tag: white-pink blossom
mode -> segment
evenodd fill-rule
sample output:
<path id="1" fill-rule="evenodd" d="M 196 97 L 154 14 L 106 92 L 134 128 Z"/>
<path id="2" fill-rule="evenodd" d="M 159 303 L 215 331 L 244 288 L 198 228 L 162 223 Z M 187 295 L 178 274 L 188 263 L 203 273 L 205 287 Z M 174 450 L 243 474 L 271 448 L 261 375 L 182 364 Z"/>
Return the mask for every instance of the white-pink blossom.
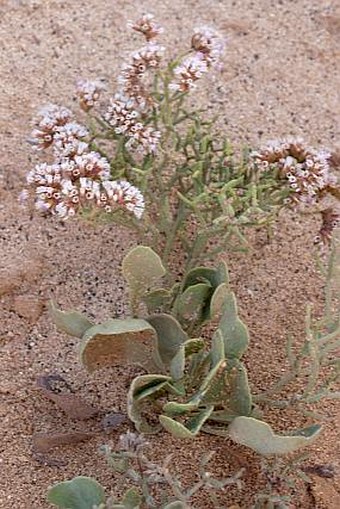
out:
<path id="1" fill-rule="evenodd" d="M 104 84 L 100 81 L 96 80 L 93 81 L 89 80 L 81 79 L 77 81 L 76 88 L 76 93 L 79 99 L 80 104 L 81 108 L 85 111 L 89 111 L 98 101 L 101 93 L 105 88 Z"/>
<path id="2" fill-rule="evenodd" d="M 204 74 L 208 72 L 208 68 L 206 62 L 200 53 L 194 53 L 185 58 L 180 65 L 177 66 L 174 70 L 175 77 L 174 81 L 170 83 L 170 89 L 185 92 L 189 91 L 196 87 L 196 81 L 201 78 Z"/>
<path id="3" fill-rule="evenodd" d="M 139 112 L 134 107 L 132 100 L 126 100 L 120 95 L 116 95 L 111 101 L 105 116 L 106 121 L 113 127 L 116 134 L 124 135 L 127 138 L 126 147 L 146 154 L 155 152 L 157 148 L 160 138 L 160 132 L 149 126 L 145 126 L 141 121 Z"/>
<path id="4" fill-rule="evenodd" d="M 329 186 L 336 184 L 336 178 L 331 172 L 329 163 L 330 153 L 325 150 L 317 150 L 309 146 L 300 138 L 290 138 L 275 140 L 269 142 L 258 150 L 251 152 L 250 157 L 252 171 L 278 172 L 278 178 L 285 179 L 290 190 L 290 201 L 293 203 L 306 204 L 312 204 L 318 202 L 324 190 Z"/>
<path id="5" fill-rule="evenodd" d="M 151 14 L 145 14 L 135 22 L 128 22 L 128 28 L 132 29 L 144 35 L 147 41 L 149 41 L 153 39 L 163 32 L 165 30 L 159 24 L 154 21 L 154 16 Z"/>
<path id="6" fill-rule="evenodd" d="M 72 157 L 78 154 L 86 152 L 88 147 L 82 139 L 86 137 L 89 133 L 86 127 L 78 123 L 74 122 L 70 122 L 58 128 L 55 133 L 53 141 L 53 148 L 55 155 L 57 159 Z"/>
<path id="7" fill-rule="evenodd" d="M 221 36 L 213 29 L 209 27 L 203 26 L 194 29 L 194 34 L 191 42 L 193 50 L 201 54 L 206 62 L 208 68 L 212 67 L 221 68 L 221 62 L 225 46 L 224 42 Z"/>
<path id="8" fill-rule="evenodd" d="M 195 28 L 191 43 L 192 52 L 182 60 L 174 70 L 174 79 L 170 85 L 170 89 L 182 92 L 187 92 L 196 87 L 196 81 L 201 78 L 204 74 L 208 73 L 211 68 L 221 69 L 222 63 L 222 57 L 224 50 L 224 42 L 220 35 L 214 30 L 208 27 Z"/>
<path id="9" fill-rule="evenodd" d="M 163 47 L 153 43 L 150 43 L 132 54 L 129 62 L 123 65 L 118 81 L 121 87 L 121 95 L 132 102 L 134 106 L 142 110 L 143 110 L 155 103 L 146 88 L 143 80 L 147 71 L 158 68 L 164 49 Z"/>
<path id="10" fill-rule="evenodd" d="M 29 141 L 35 149 L 42 150 L 47 148 L 53 144 L 55 134 L 60 127 L 72 121 L 74 117 L 71 111 L 65 107 L 54 104 L 49 104 L 40 109 L 34 121 L 34 128 L 29 139 Z"/>
<path id="11" fill-rule="evenodd" d="M 52 164 L 42 163 L 35 166 L 27 175 L 27 184 L 29 189 L 24 191 L 26 199 L 30 190 L 34 194 L 35 206 L 38 211 L 55 215 L 64 220 L 72 217 L 84 208 L 93 207 L 103 209 L 107 212 L 112 212 L 120 208 L 132 213 L 140 220 L 144 210 L 144 199 L 141 191 L 126 181 L 110 181 L 110 167 L 108 161 L 95 152 L 91 152 L 82 156 L 77 156 L 75 159 Z"/>

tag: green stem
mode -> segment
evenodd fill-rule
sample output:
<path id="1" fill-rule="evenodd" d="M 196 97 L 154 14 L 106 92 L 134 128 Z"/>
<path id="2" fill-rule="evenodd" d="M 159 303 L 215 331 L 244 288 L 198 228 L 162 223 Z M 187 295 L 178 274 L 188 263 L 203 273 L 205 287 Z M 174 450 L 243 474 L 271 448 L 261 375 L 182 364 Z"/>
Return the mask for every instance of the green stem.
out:
<path id="1" fill-rule="evenodd" d="M 163 253 L 162 258 L 163 263 L 166 265 L 168 264 L 169 256 L 173 248 L 176 239 L 177 233 L 186 217 L 187 217 L 188 213 L 183 202 L 180 201 L 177 214 L 176 219 L 173 223 L 172 227 L 167 235 L 166 242 Z"/>
<path id="2" fill-rule="evenodd" d="M 203 255 L 206 245 L 207 241 L 209 237 L 208 233 L 204 231 L 197 233 L 196 237 L 192 245 L 192 248 L 187 261 L 185 269 L 185 275 L 192 269 L 195 264 Z"/>
<path id="3" fill-rule="evenodd" d="M 333 245 L 333 248 L 331 252 L 329 261 L 328 266 L 326 279 L 325 298 L 325 319 L 327 325 L 331 322 L 332 314 L 332 291 L 331 284 L 335 254 L 335 250 Z"/>
<path id="4" fill-rule="evenodd" d="M 144 502 L 148 505 L 146 506 L 152 509 L 156 509 L 156 506 L 153 504 L 151 504 L 151 499 L 148 483 L 147 477 L 144 472 L 143 464 L 142 459 L 140 452 L 137 452 L 136 457 L 137 462 L 141 481 L 141 487 L 143 495 Z"/>
<path id="5" fill-rule="evenodd" d="M 310 372 L 305 390 L 303 391 L 302 398 L 304 398 L 310 394 L 314 389 L 317 386 L 320 369 L 319 353 L 317 344 L 312 330 L 311 321 L 312 306 L 307 304 L 306 323 L 306 340 L 308 351 L 311 361 Z"/>

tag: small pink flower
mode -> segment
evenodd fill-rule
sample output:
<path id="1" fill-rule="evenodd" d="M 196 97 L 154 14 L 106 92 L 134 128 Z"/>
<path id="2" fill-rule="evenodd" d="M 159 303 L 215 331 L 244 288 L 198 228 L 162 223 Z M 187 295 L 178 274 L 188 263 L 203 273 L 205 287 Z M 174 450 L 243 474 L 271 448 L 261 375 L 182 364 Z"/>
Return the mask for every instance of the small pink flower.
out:
<path id="1" fill-rule="evenodd" d="M 98 81 L 93 81 L 81 79 L 77 82 L 76 87 L 76 93 L 79 99 L 80 103 L 80 107 L 86 112 L 90 110 L 98 101 L 100 97 L 101 92 L 105 87 L 102 82 Z"/>
<path id="2" fill-rule="evenodd" d="M 51 104 L 44 107 L 39 111 L 37 116 L 34 121 L 35 127 L 33 130 L 29 141 L 35 149 L 42 150 L 47 148 L 53 144 L 55 134 L 60 127 L 73 120 L 73 115 L 71 111 L 64 107 L 53 104 Z"/>
<path id="3" fill-rule="evenodd" d="M 165 30 L 161 26 L 154 22 L 154 16 L 151 14 L 145 14 L 139 19 L 135 22 L 129 22 L 128 27 L 144 35 L 147 41 L 149 41 L 153 39 L 163 32 Z"/>
<path id="4" fill-rule="evenodd" d="M 181 64 L 175 68 L 174 72 L 175 76 L 175 80 L 169 85 L 172 90 L 177 90 L 182 92 L 186 92 L 191 90 L 196 87 L 196 81 L 200 79 L 203 75 L 208 72 L 208 68 L 205 60 L 201 53 L 195 53 L 185 58 Z"/>
<path id="5" fill-rule="evenodd" d="M 105 116 L 105 118 L 109 124 L 113 127 L 116 133 L 128 137 L 126 145 L 128 149 L 136 150 L 143 153 L 154 153 L 157 149 L 160 138 L 160 132 L 149 126 L 145 126 L 140 120 L 140 113 L 134 109 L 134 105 L 133 100 L 125 100 L 121 95 L 116 95 L 116 97 L 111 99 L 110 105 Z"/>
<path id="6" fill-rule="evenodd" d="M 192 53 L 183 60 L 174 70 L 175 77 L 174 81 L 170 84 L 170 88 L 182 92 L 187 92 L 196 87 L 196 81 L 213 68 L 221 69 L 221 60 L 224 50 L 224 42 L 218 33 L 213 29 L 205 27 L 195 29 L 191 42 Z"/>

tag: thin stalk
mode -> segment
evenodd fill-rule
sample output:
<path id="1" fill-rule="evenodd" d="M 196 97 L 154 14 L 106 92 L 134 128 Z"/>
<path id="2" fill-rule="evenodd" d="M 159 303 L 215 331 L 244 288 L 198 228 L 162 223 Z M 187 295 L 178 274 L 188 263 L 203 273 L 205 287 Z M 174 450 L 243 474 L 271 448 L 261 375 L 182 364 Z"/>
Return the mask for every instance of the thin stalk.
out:
<path id="1" fill-rule="evenodd" d="M 169 256 L 173 248 L 176 239 L 177 233 L 188 214 L 188 212 L 183 202 L 180 201 L 177 214 L 176 219 L 173 223 L 171 228 L 167 234 L 166 241 L 162 257 L 163 262 L 166 266 L 168 264 Z"/>
<path id="2" fill-rule="evenodd" d="M 336 261 L 336 256 L 337 246 L 334 240 L 333 243 L 328 264 L 326 280 L 325 295 L 325 323 L 327 324 L 331 323 L 332 319 L 332 299 L 333 301 L 332 283 L 334 272 L 334 268 Z"/>
<path id="3" fill-rule="evenodd" d="M 326 390 L 310 396 L 305 399 L 305 403 L 314 403 L 318 402 L 322 399 L 328 399 L 339 400 L 340 398 L 340 391 L 337 392 L 327 391 Z"/>
<path id="4" fill-rule="evenodd" d="M 301 397 L 304 398 L 311 393 L 314 389 L 316 387 L 320 370 L 320 365 L 318 353 L 318 349 L 313 332 L 311 328 L 311 305 L 307 305 L 306 322 L 306 332 L 307 336 L 308 352 L 311 358 L 312 362 L 310 368 L 310 372 L 308 381 L 305 389 Z"/>
<path id="5" fill-rule="evenodd" d="M 185 269 L 185 274 L 187 274 L 193 267 L 197 261 L 200 258 L 204 251 L 209 237 L 207 233 L 208 232 L 202 231 L 204 232 L 198 232 L 194 241 L 192 245 L 192 248 L 187 261 Z M 184 277 L 183 280 L 185 279 Z"/>
<path id="6" fill-rule="evenodd" d="M 171 461 L 173 458 L 173 454 L 171 454 L 165 459 L 164 464 L 162 469 L 162 473 L 166 481 L 171 488 L 176 498 L 183 503 L 186 508 L 188 507 L 186 498 L 184 494 L 182 492 L 180 488 L 180 484 L 177 479 L 172 477 L 169 470 L 169 465 Z"/>
<path id="7" fill-rule="evenodd" d="M 138 466 L 141 482 L 141 487 L 143 495 L 144 501 L 147 502 L 147 506 L 152 509 L 157 509 L 157 507 L 155 504 L 151 503 L 152 498 L 150 494 L 147 480 L 144 474 L 144 470 L 142 462 L 142 459 L 139 453 L 137 451 L 136 458 L 136 459 Z"/>

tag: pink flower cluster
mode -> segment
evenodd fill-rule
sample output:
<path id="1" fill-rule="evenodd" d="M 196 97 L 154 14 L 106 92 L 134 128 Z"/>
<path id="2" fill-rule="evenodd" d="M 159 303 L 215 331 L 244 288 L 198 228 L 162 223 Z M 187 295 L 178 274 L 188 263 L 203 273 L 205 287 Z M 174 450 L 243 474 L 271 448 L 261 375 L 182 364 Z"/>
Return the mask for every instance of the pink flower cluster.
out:
<path id="1" fill-rule="evenodd" d="M 73 119 L 71 112 L 65 108 L 54 105 L 50 105 L 42 110 L 36 121 L 36 126 L 33 131 L 31 141 L 35 147 L 41 149 L 52 146 L 56 161 L 52 164 L 43 163 L 37 164 L 27 175 L 26 180 L 29 187 L 21 193 L 21 199 L 28 199 L 30 189 L 35 194 L 35 206 L 37 210 L 55 215 L 64 220 L 75 215 L 79 210 L 93 206 L 101 208 L 110 213 L 120 207 L 132 212 L 140 220 L 144 210 L 144 199 L 139 190 L 126 181 L 110 181 L 110 163 L 97 152 L 91 151 L 87 143 L 82 139 L 88 134 L 86 129 L 80 125 L 69 121 Z"/>
<path id="2" fill-rule="evenodd" d="M 125 97 L 128 100 L 133 102 L 135 107 L 143 111 L 154 104 L 154 103 L 144 84 L 143 79 L 147 71 L 156 69 L 159 66 L 164 48 L 154 43 L 148 43 L 148 44 L 132 54 L 130 63 L 125 64 L 122 69 L 118 80 L 121 86 L 121 95 Z"/>
<path id="3" fill-rule="evenodd" d="M 129 149 L 134 149 L 138 152 L 147 153 L 152 153 L 156 152 L 158 143 L 160 138 L 160 132 L 149 126 L 145 126 L 141 121 L 141 114 L 133 106 L 133 101 L 126 100 L 117 94 L 111 101 L 106 113 L 105 118 L 110 125 L 114 128 L 116 134 L 122 134 L 128 138 L 125 146 Z"/>
<path id="4" fill-rule="evenodd" d="M 39 111 L 38 116 L 34 121 L 35 127 L 32 132 L 31 138 L 29 140 L 33 147 L 38 150 L 42 150 L 47 148 L 52 145 L 56 133 L 62 129 L 66 125 L 70 124 L 74 117 L 72 113 L 69 109 L 52 104 L 46 106 Z"/>
<path id="5" fill-rule="evenodd" d="M 314 244 L 330 244 L 332 239 L 332 235 L 335 230 L 340 227 L 340 213 L 336 211 L 333 207 L 329 207 L 321 211 L 322 220 L 322 224 L 320 229 L 314 240 Z"/>
<path id="6" fill-rule="evenodd" d="M 293 204 L 314 204 L 318 202 L 328 187 L 336 184 L 336 178 L 331 172 L 329 163 L 330 153 L 324 150 L 318 151 L 306 145 L 302 139 L 288 138 L 287 139 L 272 141 L 265 146 L 250 154 L 251 162 L 251 166 L 253 170 L 268 171 L 272 172 L 277 170 L 279 178 L 283 179 L 287 182 L 290 193 L 288 200 Z"/>
<path id="7" fill-rule="evenodd" d="M 208 73 L 211 68 L 221 68 L 221 60 L 224 49 L 224 42 L 217 32 L 207 27 L 202 27 L 194 29 L 194 34 L 191 42 L 192 52 L 174 69 L 175 79 L 170 85 L 170 89 L 182 92 L 188 92 L 196 87 L 196 83 L 204 74 Z"/>
<path id="8" fill-rule="evenodd" d="M 146 126 L 142 120 L 143 115 L 150 107 L 155 104 L 145 85 L 144 80 L 148 71 L 157 69 L 160 63 L 164 48 L 153 41 L 163 30 L 160 26 L 153 21 L 153 15 L 146 14 L 136 22 L 127 24 L 129 27 L 145 36 L 147 44 L 139 50 L 133 53 L 129 62 L 123 65 L 118 81 L 120 85 L 120 90 L 111 100 L 105 116 L 106 121 L 113 127 L 116 134 L 122 134 L 128 138 L 126 145 L 127 148 L 146 154 L 151 154 L 155 152 L 160 138 L 160 132 L 150 126 Z"/>
<path id="9" fill-rule="evenodd" d="M 148 42 L 156 37 L 160 34 L 164 32 L 164 29 L 154 21 L 154 16 L 151 14 L 145 14 L 139 19 L 135 22 L 128 22 L 128 28 L 132 29 L 144 35 L 147 41 Z"/>
<path id="10" fill-rule="evenodd" d="M 84 111 L 88 112 L 99 100 L 101 91 L 105 88 L 103 84 L 99 81 L 94 81 L 81 79 L 77 81 L 76 88 L 76 93 L 79 99 L 80 106 Z"/>

